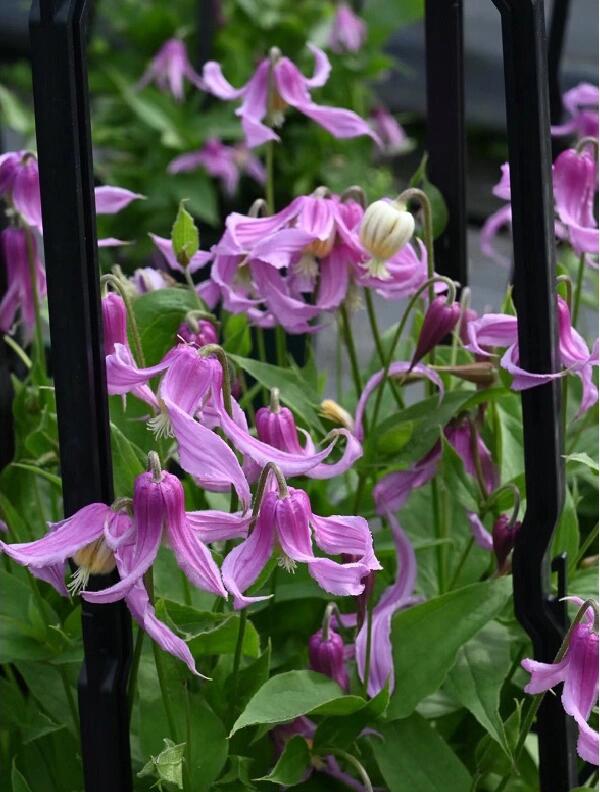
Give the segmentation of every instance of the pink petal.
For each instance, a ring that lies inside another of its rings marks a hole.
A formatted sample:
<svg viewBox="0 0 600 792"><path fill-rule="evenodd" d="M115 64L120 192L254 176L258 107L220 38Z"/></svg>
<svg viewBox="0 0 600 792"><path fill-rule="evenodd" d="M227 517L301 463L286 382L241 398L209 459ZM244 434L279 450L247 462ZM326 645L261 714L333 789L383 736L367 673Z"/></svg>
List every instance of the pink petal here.
<svg viewBox="0 0 600 792"><path fill-rule="evenodd" d="M370 570L379 570L381 566L375 556L373 549L373 541L367 520L360 516L353 516L333 515L329 517L322 517L313 513L311 519L314 540L323 551L331 555L343 554L358 557L361 564L365 566Z"/></svg>
<svg viewBox="0 0 600 792"><path fill-rule="evenodd" d="M95 202L97 214L113 214L118 212L130 204L133 200L143 199L145 196L123 188L108 185L95 188Z"/></svg>
<svg viewBox="0 0 600 792"><path fill-rule="evenodd" d="M203 82L205 86L205 90L223 100L234 100L240 98L246 90L246 85L236 89L227 81L222 72L221 66L217 62L209 61L204 66L202 76Z"/></svg>
<svg viewBox="0 0 600 792"><path fill-rule="evenodd" d="M492 552L493 548L492 536L485 528L478 515L472 512L467 512L467 518L475 544L484 550Z"/></svg>
<svg viewBox="0 0 600 792"><path fill-rule="evenodd" d="M544 692L553 688L565 680L569 660L566 655L561 662L557 664L553 663L543 663L527 658L521 662L522 667L531 674L531 679L524 689L525 693L534 694Z"/></svg>
<svg viewBox="0 0 600 792"><path fill-rule="evenodd" d="M244 516L238 512L233 514L216 510L187 512L186 514L189 526L199 537L202 541L208 544L213 542L246 537L252 517L248 515Z"/></svg>
<svg viewBox="0 0 600 792"><path fill-rule="evenodd" d="M304 78L305 85L310 88L316 88L321 87L326 84L331 72L331 65L325 52L314 44L308 43L307 46L315 58L315 66L312 78Z"/></svg>
<svg viewBox="0 0 600 792"><path fill-rule="evenodd" d="M480 246L482 253L490 257L498 264L506 268L510 267L510 259L497 251L493 244L496 237L504 227L510 227L512 223L512 212L511 205L509 204L501 208L488 217L483 226L480 233Z"/></svg>
<svg viewBox="0 0 600 792"><path fill-rule="evenodd" d="M167 521L167 535L170 546L174 553L178 564L192 584L201 589L227 598L227 592L223 585L220 572L210 552L188 523L183 515L173 515Z"/></svg>

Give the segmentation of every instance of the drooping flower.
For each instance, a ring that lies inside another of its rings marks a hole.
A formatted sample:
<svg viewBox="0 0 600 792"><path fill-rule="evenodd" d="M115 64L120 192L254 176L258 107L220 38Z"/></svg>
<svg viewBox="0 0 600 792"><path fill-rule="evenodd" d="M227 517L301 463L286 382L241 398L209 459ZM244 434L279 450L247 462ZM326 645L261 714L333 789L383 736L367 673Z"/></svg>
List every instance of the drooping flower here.
<svg viewBox="0 0 600 792"><path fill-rule="evenodd" d="M588 137L598 138L599 130L599 116L598 112L599 98L598 86L586 83L582 83L569 90L563 96L563 103L569 117L565 123L550 127L554 136L575 135L579 138Z"/></svg>
<svg viewBox="0 0 600 792"><path fill-rule="evenodd" d="M230 146L224 144L218 139L211 137L201 149L178 156L169 163L168 173L176 173L192 171L200 167L204 168L208 174L220 180L226 194L232 197L237 191L241 174L246 174L260 184L264 184L266 179L266 172L260 160L248 150L244 144L238 144Z"/></svg>
<svg viewBox="0 0 600 792"><path fill-rule="evenodd" d="M38 240L32 231L21 228L10 227L0 231L0 246L2 250L2 259L6 264L7 289L0 303L0 332L10 332L18 313L29 337L35 325L35 299L29 262L29 255L33 256L33 269L38 300L42 300L46 295L46 282L45 271L38 253Z"/></svg>
<svg viewBox="0 0 600 792"><path fill-rule="evenodd" d="M344 690L348 689L349 682L348 675L345 665L345 649L343 639L333 627L331 614L327 613L322 627L310 637L308 647L309 665L311 669L330 677Z"/></svg>
<svg viewBox="0 0 600 792"><path fill-rule="evenodd" d="M345 51L352 52L356 52L360 50L364 43L367 33L367 28L365 23L352 9L346 2L340 2L337 6L332 22L328 39L328 45L332 51L339 53Z"/></svg>
<svg viewBox="0 0 600 792"><path fill-rule="evenodd" d="M367 265L370 275L386 280L389 276L386 266L386 262L402 249L413 235L415 227L414 219L411 213L389 201L379 200L371 204L366 210L360 226L360 240L362 244L372 257Z"/></svg>
<svg viewBox="0 0 600 792"><path fill-rule="evenodd" d="M489 356L491 348L498 347L506 348L500 364L513 376L512 389L523 390L543 384L570 374L577 376L582 381L582 396L578 416L585 412L598 401L598 391L592 380L593 367L598 365L598 347L596 342L591 352L583 338L572 325L569 305L558 295L557 305L559 332L559 353L563 370L554 374L528 372L520 366L517 325L517 318L506 314L486 314L467 324L467 332L469 343L466 348L478 355Z"/></svg>
<svg viewBox="0 0 600 792"><path fill-rule="evenodd" d="M189 60L184 42L177 38L169 38L161 47L151 60L146 70L138 83L138 87L142 88L152 82L156 84L160 90L170 93L177 101L182 101L184 94L184 80L186 79L197 88L204 89L202 78L194 70Z"/></svg>
<svg viewBox="0 0 600 792"><path fill-rule="evenodd" d="M377 138L366 122L350 110L318 105L311 100L310 89L321 87L327 82L331 69L326 53L310 43L309 48L315 57L316 65L312 78L306 78L291 61L274 48L269 57L261 60L255 73L246 85L236 89L226 80L218 63L212 61L205 64L202 79L206 90L221 99L227 101L242 99L242 104L235 113L241 118L247 144L251 149L270 140L280 140L271 127L264 124L265 119L272 126L278 126L283 120L283 112L287 106L293 107L338 138L350 138L367 134L378 142Z"/></svg>
<svg viewBox="0 0 600 792"><path fill-rule="evenodd" d="M375 130L382 143L384 154L391 155L406 153L412 149L413 143L407 135L403 128L384 105L378 105L371 113L372 122Z"/></svg>
<svg viewBox="0 0 600 792"><path fill-rule="evenodd" d="M564 225L571 245L577 254L587 253L598 254L599 248L599 237L598 226L594 215L595 197L597 182L597 166L592 156L586 151L579 153L573 149L568 149L560 154L555 161L553 176L555 203L559 219Z"/></svg>
<svg viewBox="0 0 600 792"><path fill-rule="evenodd" d="M333 516L326 518L313 514L308 497L304 491L292 488L284 489L280 485L278 491L269 491L264 495L254 527L249 536L226 556L222 566L223 582L234 598L234 608L239 609L269 597L263 596L247 596L242 593L255 582L276 548L280 554L280 565L292 572L297 563L306 563L310 574L325 591L337 595L358 595L363 589L362 580L369 570L381 568L373 553L372 539L366 520L360 517ZM326 553L358 556L360 561L341 564L328 558L314 556L312 541Z"/></svg>
<svg viewBox="0 0 600 792"><path fill-rule="evenodd" d="M492 529L492 539L494 554L495 554L499 570L503 572L506 568L506 562L515 544L516 538L521 526L521 522L517 520L513 521L506 515L502 513L494 522Z"/></svg>
<svg viewBox="0 0 600 792"><path fill-rule="evenodd" d="M188 321L181 324L178 329L177 334L182 340L188 344L193 344L200 347L210 344L216 344L218 340L217 332L214 325L210 322L206 320L194 321L193 328Z"/></svg>
<svg viewBox="0 0 600 792"><path fill-rule="evenodd" d="M461 308L459 303L453 301L449 306L445 297L436 297L428 307L426 311L414 354L411 362L412 366L421 360L438 344L453 331L461 316Z"/></svg>
<svg viewBox="0 0 600 792"><path fill-rule="evenodd" d="M522 667L532 675L530 681L525 688L525 693L536 694L548 691L563 682L561 699L565 712L574 718L579 728L578 752L582 759L598 766L599 735L587 723L592 710L598 699L598 680L599 642L597 617L591 607L586 610L581 622L572 630L568 646L564 656L558 662L545 663L527 659L522 660ZM581 600L572 597L581 606L585 603Z"/></svg>
<svg viewBox="0 0 600 792"><path fill-rule="evenodd" d="M129 281L137 294L143 294L153 291L175 285L175 281L166 273L158 269L151 267L137 268L129 280Z"/></svg>
<svg viewBox="0 0 600 792"><path fill-rule="evenodd" d="M0 196L9 202L29 227L40 229L42 225L38 164L36 156L31 152L23 150L6 153L0 156Z"/></svg>

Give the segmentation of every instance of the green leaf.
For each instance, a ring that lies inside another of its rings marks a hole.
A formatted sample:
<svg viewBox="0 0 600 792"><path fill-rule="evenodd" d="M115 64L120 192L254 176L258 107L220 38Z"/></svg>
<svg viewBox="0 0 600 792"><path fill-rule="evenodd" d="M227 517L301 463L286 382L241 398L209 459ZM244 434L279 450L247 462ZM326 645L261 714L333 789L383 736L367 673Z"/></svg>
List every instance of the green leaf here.
<svg viewBox="0 0 600 792"><path fill-rule="evenodd" d="M430 200L432 211L432 217L433 233L434 239L438 237L446 227L448 219L448 211L442 195L438 188L430 182L427 176L427 168L428 154L424 153L418 168L410 180L409 186L421 188Z"/></svg>
<svg viewBox="0 0 600 792"><path fill-rule="evenodd" d="M0 116L3 120L3 124L8 127L23 135L29 135L33 128L33 120L30 114L18 100L15 95L4 86L0 84Z"/></svg>
<svg viewBox="0 0 600 792"><path fill-rule="evenodd" d="M198 307L196 298L189 289L179 288L173 288L161 289L146 293L135 299L133 304L134 312L140 333L144 353L148 366L160 361L164 355L176 342L176 333L187 312Z"/></svg>
<svg viewBox="0 0 600 792"><path fill-rule="evenodd" d="M49 482L60 491L62 491L62 483L60 477L34 465L17 462L13 462L12 466L16 468L24 470L44 479Z"/></svg>
<svg viewBox="0 0 600 792"><path fill-rule="evenodd" d="M568 462L574 462L582 464L588 468L596 473L600 473L600 468L598 462L592 459L587 453L582 452L580 453L573 453L568 455L564 455L564 458L568 464Z"/></svg>
<svg viewBox="0 0 600 792"><path fill-rule="evenodd" d="M444 482L449 493L468 511L477 513L479 510L477 485L467 473L463 461L449 442L442 435L442 461Z"/></svg>
<svg viewBox="0 0 600 792"><path fill-rule="evenodd" d="M407 719L394 721L378 728L383 740L374 737L370 739L376 762L385 780L389 792L465 792L470 792L472 781L470 774L452 750L427 720L415 713Z"/></svg>
<svg viewBox="0 0 600 792"><path fill-rule="evenodd" d="M238 634L240 617L238 613L221 614L210 611L200 611L194 607L167 600L161 599L156 602L156 615L173 628L187 643L193 655L206 655L229 654L234 653ZM258 657L260 652L260 643L258 633L251 621L247 621L244 637L243 650L244 654L251 657Z"/></svg>
<svg viewBox="0 0 600 792"><path fill-rule="evenodd" d="M551 555L552 559L566 551L567 559L569 563L573 561L577 558L579 547L579 524L577 510L570 488L567 487L565 493L565 499L563 507L557 527L553 537Z"/></svg>
<svg viewBox="0 0 600 792"><path fill-rule="evenodd" d="M272 677L258 690L234 724L231 735L248 725L281 723L318 710L322 714L336 714L336 705L340 706L341 699L352 699L350 706L341 703L342 708L357 709L365 702L357 696L343 696L338 685L326 676L312 671L302 671L287 672Z"/></svg>
<svg viewBox="0 0 600 792"><path fill-rule="evenodd" d="M16 761L17 760L13 759L11 775L12 792L31 792L31 788L24 777L21 773L16 766Z"/></svg>
<svg viewBox="0 0 600 792"><path fill-rule="evenodd" d="M321 402L318 393L294 371L287 369L282 369L274 365L235 355L229 354L231 359L267 389L279 388L281 401L289 407L306 422L306 424L320 433L324 431L315 407Z"/></svg>
<svg viewBox="0 0 600 792"><path fill-rule="evenodd" d="M111 436L115 497L131 497L136 477L145 471L143 454L123 433L115 424L111 421Z"/></svg>
<svg viewBox="0 0 600 792"><path fill-rule="evenodd" d="M149 762L137 773L138 777L150 776L158 778L159 789L163 781L173 784L179 789L183 789L183 768L184 756L186 744L184 743L176 744L168 738L164 738L165 747L157 757L151 756Z"/></svg>
<svg viewBox="0 0 600 792"><path fill-rule="evenodd" d="M252 345L250 331L247 318L244 313L232 314L227 318L223 328L223 347L226 352L246 356L250 354Z"/></svg>
<svg viewBox="0 0 600 792"><path fill-rule="evenodd" d="M387 708L390 696L388 687L386 685L378 694L355 713L345 716L329 716L319 723L314 738L314 751L324 755L330 748L346 749L352 744L364 728L374 723L379 717L383 716Z"/></svg>
<svg viewBox="0 0 600 792"><path fill-rule="evenodd" d="M283 751L271 773L255 780L267 781L289 787L298 784L303 778L310 763L310 751L306 739L299 735L295 735L287 741Z"/></svg>
<svg viewBox="0 0 600 792"><path fill-rule="evenodd" d="M510 635L507 628L496 622L490 622L482 628L477 635L459 649L456 663L449 673L445 683L445 689L453 698L470 711L491 736L510 756L510 750L499 710L501 690L511 665L510 648Z"/></svg>
<svg viewBox="0 0 600 792"><path fill-rule="evenodd" d="M177 215L171 233L172 246L177 260L183 267L187 267L190 261L199 249L199 236L197 227L192 216L185 207L185 201L181 200L179 206Z"/></svg>
<svg viewBox="0 0 600 792"><path fill-rule="evenodd" d="M439 688L447 674L454 664L460 647L472 638L488 622L497 617L504 607L512 593L511 580L505 577L498 580L475 584L434 598L424 603L398 613L393 617L391 638L394 660L395 688L391 698L388 716L392 718L407 717L422 699Z"/></svg>

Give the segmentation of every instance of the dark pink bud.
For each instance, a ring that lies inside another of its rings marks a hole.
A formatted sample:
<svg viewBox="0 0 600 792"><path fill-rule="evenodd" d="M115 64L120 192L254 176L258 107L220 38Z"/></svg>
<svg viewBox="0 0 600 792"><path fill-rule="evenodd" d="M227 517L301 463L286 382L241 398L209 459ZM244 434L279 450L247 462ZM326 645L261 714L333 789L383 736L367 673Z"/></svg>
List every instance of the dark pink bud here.
<svg viewBox="0 0 600 792"><path fill-rule="evenodd" d="M180 324L177 333L186 343L193 343L200 347L210 344L214 344L218 343L218 337L214 326L209 321L203 320L197 320L198 331L193 330L187 323Z"/></svg>
<svg viewBox="0 0 600 792"><path fill-rule="evenodd" d="M320 630L310 637L308 649L309 657L309 665L311 669L328 676L340 685L342 689L346 690L348 686L348 677L344 662L344 644L340 635L329 626L327 630L327 637L324 637L324 631Z"/></svg>
<svg viewBox="0 0 600 792"><path fill-rule="evenodd" d="M427 309L411 365L414 365L424 357L454 329L460 317L461 311L460 304L454 302L448 306L444 297L436 297Z"/></svg>
<svg viewBox="0 0 600 792"><path fill-rule="evenodd" d="M104 349L105 355L111 355L114 351L114 347L116 343L128 345L127 330L127 312L125 304L122 298L117 294L110 292L102 300L102 309L104 333Z"/></svg>
<svg viewBox="0 0 600 792"><path fill-rule="evenodd" d="M298 433L294 417L291 411L285 407L278 407L274 410L270 407L263 407L256 412L256 424L258 439L282 451L293 453L304 453L298 438Z"/></svg>
<svg viewBox="0 0 600 792"><path fill-rule="evenodd" d="M492 530L492 537L493 549L496 557L499 570L504 570L507 559L514 546L517 534L521 525L521 521L516 521L511 526L511 519L506 515L500 515L494 523Z"/></svg>

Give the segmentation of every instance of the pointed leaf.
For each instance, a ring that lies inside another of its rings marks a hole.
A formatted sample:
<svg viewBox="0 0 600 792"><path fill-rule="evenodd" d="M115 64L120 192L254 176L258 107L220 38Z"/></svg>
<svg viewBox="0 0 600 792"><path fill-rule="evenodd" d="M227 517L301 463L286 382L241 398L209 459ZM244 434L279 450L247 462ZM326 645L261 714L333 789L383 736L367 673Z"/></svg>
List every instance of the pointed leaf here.
<svg viewBox="0 0 600 792"><path fill-rule="evenodd" d="M289 787L295 785L301 781L310 765L310 751L306 739L299 735L296 735L287 741L285 747L274 768L268 775L256 780L267 781Z"/></svg>

